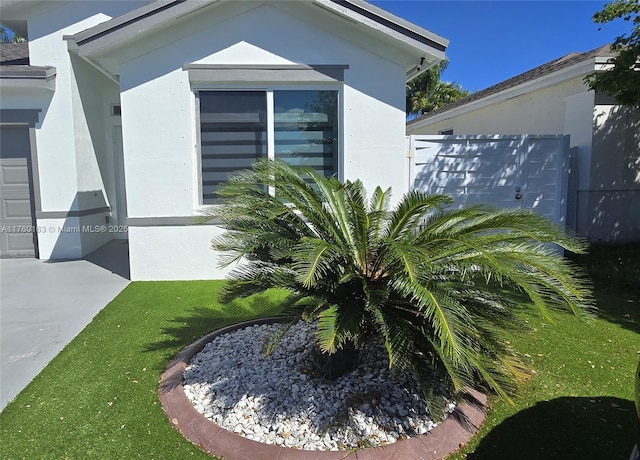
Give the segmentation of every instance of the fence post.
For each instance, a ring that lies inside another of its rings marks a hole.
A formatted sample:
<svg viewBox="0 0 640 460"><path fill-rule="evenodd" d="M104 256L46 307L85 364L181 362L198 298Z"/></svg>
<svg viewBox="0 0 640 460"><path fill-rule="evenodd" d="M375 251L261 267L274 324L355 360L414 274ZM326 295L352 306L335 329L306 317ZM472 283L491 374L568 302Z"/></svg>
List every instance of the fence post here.
<svg viewBox="0 0 640 460"><path fill-rule="evenodd" d="M567 163L566 174L567 180L566 189L566 227L574 232L577 232L577 213L578 167L578 147L574 147L569 148Z"/></svg>
<svg viewBox="0 0 640 460"><path fill-rule="evenodd" d="M411 135L405 137L405 147L406 157L408 162L406 172L407 170L407 177L405 183L405 188L404 192L406 193L412 190L413 186L415 170L415 135Z"/></svg>

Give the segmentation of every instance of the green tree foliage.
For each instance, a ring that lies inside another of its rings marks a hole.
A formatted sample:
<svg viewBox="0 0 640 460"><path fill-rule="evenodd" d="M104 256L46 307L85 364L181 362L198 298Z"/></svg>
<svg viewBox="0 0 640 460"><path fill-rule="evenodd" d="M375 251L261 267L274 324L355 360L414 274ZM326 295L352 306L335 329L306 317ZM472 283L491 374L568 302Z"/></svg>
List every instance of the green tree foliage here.
<svg viewBox="0 0 640 460"><path fill-rule="evenodd" d="M614 96L618 103L633 107L640 107L640 0L616 0L608 4L600 11L595 13L593 17L594 22L602 24L621 19L632 23L632 30L628 35L624 34L616 38L610 49L619 53L611 61L614 67L604 72L590 74L584 79L592 90L605 92Z"/></svg>
<svg viewBox="0 0 640 460"><path fill-rule="evenodd" d="M440 79L442 74L448 65L448 61L441 61L439 64L427 70L423 73L406 84L406 114L416 114L427 113L437 109L449 103L454 102L468 95L468 91L461 88L460 84L449 82L442 82Z"/></svg>
<svg viewBox="0 0 640 460"><path fill-rule="evenodd" d="M1 25L0 26L0 43L18 43L26 41L24 38L18 35L13 33L8 29Z"/></svg>
<svg viewBox="0 0 640 460"><path fill-rule="evenodd" d="M0 25L0 43L10 43L11 41L11 37L9 32L5 27Z"/></svg>
<svg viewBox="0 0 640 460"><path fill-rule="evenodd" d="M552 249L550 242L579 254L586 248L552 223L529 211L496 209L479 205L456 209L448 196L411 191L391 210L391 191L378 188L368 198L361 181L342 183L319 175L310 169L295 169L280 161L258 161L251 170L238 171L218 192L226 201L213 212L227 232L213 241L213 249L225 252L224 264L240 262L231 274L221 300L225 302L259 293L271 288L284 288L289 294L287 303L293 316L317 321L316 344L325 354L333 354L346 347L359 349L372 337L384 341L391 367L400 372L411 370L417 374L427 394L435 377L456 395L471 385L492 390L508 399L528 372L508 344L508 332L525 327L520 312L534 307L547 316L553 310L566 310L587 318L592 300L588 284L579 271Z"/></svg>

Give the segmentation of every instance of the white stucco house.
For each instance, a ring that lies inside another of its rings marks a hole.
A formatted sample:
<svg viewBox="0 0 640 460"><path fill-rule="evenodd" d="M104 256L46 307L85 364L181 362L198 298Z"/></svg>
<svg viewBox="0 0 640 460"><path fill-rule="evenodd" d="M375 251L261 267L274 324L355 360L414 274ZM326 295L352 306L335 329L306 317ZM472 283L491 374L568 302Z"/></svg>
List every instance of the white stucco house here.
<svg viewBox="0 0 640 460"><path fill-rule="evenodd" d="M257 157L270 157L313 166L325 174L345 179L361 178L368 187L391 186L401 194L406 184L404 82L445 58L447 40L360 0L237 1L229 0L124 1L2 1L0 22L28 40L24 45L3 45L0 72L0 133L2 141L2 255L59 259L80 258L116 238L128 239L132 280L197 279L224 278L209 240L221 230L213 225L194 225L194 216L216 203L216 187L232 170L249 166Z"/></svg>
<svg viewBox="0 0 640 460"><path fill-rule="evenodd" d="M577 193L566 214L573 215L575 230L592 241L613 242L640 241L640 111L617 106L611 97L590 91L584 82L584 77L594 71L607 70L612 54L607 45L584 53L571 53L490 87L409 122L406 129L410 135L540 135L561 134L570 135L570 144L577 162L574 168Z"/></svg>

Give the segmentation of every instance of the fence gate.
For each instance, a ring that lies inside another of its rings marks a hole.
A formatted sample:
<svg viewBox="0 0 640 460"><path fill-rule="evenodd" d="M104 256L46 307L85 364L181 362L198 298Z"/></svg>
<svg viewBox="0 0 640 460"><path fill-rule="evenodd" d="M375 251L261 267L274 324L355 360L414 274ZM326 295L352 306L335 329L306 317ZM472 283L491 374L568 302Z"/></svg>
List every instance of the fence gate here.
<svg viewBox="0 0 640 460"><path fill-rule="evenodd" d="M435 135L416 135L408 137L409 158L409 187L431 193L440 193L452 195L458 205L485 203L501 207L511 207L531 209L561 225L567 225L567 198L573 195L568 193L570 163L569 136L558 135L487 135L452 136Z"/></svg>

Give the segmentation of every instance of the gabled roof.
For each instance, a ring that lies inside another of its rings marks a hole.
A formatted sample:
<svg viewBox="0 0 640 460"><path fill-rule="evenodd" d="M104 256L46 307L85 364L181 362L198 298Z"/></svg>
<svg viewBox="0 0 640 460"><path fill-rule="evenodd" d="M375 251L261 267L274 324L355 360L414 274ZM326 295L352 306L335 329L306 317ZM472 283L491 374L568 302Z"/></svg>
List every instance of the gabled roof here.
<svg viewBox="0 0 640 460"><path fill-rule="evenodd" d="M444 52L449 44L447 40L425 29L361 0L315 0L311 2L329 9L340 15L354 19L354 16L359 16L359 22L367 23L366 18L403 36L423 44L432 49ZM118 31L127 29L127 33L135 33L136 29L135 25L146 19L152 18L159 22L169 17L175 17L179 15L211 4L220 2L220 0L158 0L123 15L100 24L74 35L73 40L79 46L107 36Z"/></svg>
<svg viewBox="0 0 640 460"><path fill-rule="evenodd" d="M54 78L56 73L56 68L49 66L33 66L29 65L29 52L28 43L18 43L0 44L0 79L7 80L7 79L18 80L50 80Z"/></svg>
<svg viewBox="0 0 640 460"><path fill-rule="evenodd" d="M409 122L408 125L413 125L418 123L423 120L438 116L455 109L506 91L519 86L542 78L584 62L592 60L596 62L597 58L605 58L603 64L608 59L615 56L615 53L610 50L610 45L607 44L586 52L581 53L573 52L539 66L516 76L474 93L455 102L446 105L438 109L428 113Z"/></svg>
<svg viewBox="0 0 640 460"><path fill-rule="evenodd" d="M160 27L197 10L225 3L225 0L157 0L125 14L102 23L71 36L66 36L70 51L76 52L83 57L88 58L112 46ZM424 58L424 70L444 58L449 41L427 30L389 13L362 0L295 0L301 3L307 3L319 7L378 33L408 50L412 50L411 54ZM407 73L412 78L420 72L420 58L416 58L416 65Z"/></svg>

